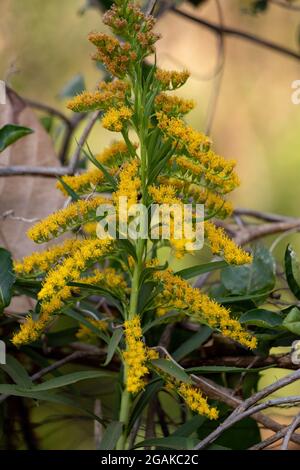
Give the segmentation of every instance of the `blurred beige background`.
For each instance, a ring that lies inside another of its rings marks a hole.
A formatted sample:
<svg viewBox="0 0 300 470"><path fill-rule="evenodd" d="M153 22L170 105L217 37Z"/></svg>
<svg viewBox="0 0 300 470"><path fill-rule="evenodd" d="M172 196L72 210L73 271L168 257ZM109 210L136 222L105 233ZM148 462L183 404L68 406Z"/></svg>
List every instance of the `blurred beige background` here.
<svg viewBox="0 0 300 470"><path fill-rule="evenodd" d="M226 38L226 51L224 72L216 113L211 132L217 151L228 157L237 159L242 185L234 194L236 205L299 216L299 161L300 143L299 139L300 105L293 105L291 101L291 82L300 78L300 62L236 38ZM53 0L49 2L38 0L1 0L0 5L0 78L8 78L12 86L22 95L48 103L64 109L64 102L58 101L57 94L72 77L80 72L85 76L87 87L92 88L100 77L99 72L90 59L92 48L86 38L89 31L103 29L99 13L94 9L87 10L84 15L77 14L86 0ZM190 122L199 129L204 129L211 93L217 79L205 80L200 79L212 74L217 58L217 43L215 35L208 30L170 13L159 21L157 29L164 35L158 46L159 62L163 66L176 68L187 67L192 73L192 78L182 92L196 100L198 106L190 116ZM297 33L300 20L300 13L286 11L274 5L264 14L254 17L240 13L241 0L220 0L226 24L264 37L297 50ZM185 5L189 9L207 19L218 21L215 2L210 0L197 10ZM96 150L109 141L111 134L97 127L91 139L92 145Z"/></svg>

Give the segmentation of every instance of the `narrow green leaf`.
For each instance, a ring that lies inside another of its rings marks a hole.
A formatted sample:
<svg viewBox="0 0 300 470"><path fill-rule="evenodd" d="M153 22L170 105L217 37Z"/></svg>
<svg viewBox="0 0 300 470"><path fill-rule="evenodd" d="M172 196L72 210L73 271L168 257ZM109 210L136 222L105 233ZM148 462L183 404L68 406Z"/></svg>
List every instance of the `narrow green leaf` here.
<svg viewBox="0 0 300 470"><path fill-rule="evenodd" d="M133 245L129 240L117 238L117 243L120 247L123 250L128 254L129 254L133 257L135 261L137 261L137 257L135 249Z"/></svg>
<svg viewBox="0 0 300 470"><path fill-rule="evenodd" d="M13 265L12 258L10 252L3 248L0 248L0 314L5 307L9 305L11 298L12 292L12 288L15 281L15 276L13 272Z"/></svg>
<svg viewBox="0 0 300 470"><path fill-rule="evenodd" d="M76 401L62 394L58 394L53 392L45 391L35 391L32 389L22 389L16 385L4 384L0 384L0 394L4 394L10 396L17 396L54 403L72 407L84 412L105 426L105 421L87 409L79 405L77 399Z"/></svg>
<svg viewBox="0 0 300 470"><path fill-rule="evenodd" d="M203 416L197 415L196 415L182 425L177 428L173 434L172 432L172 436L183 437L188 437L196 431L201 426L207 421L207 418Z"/></svg>
<svg viewBox="0 0 300 470"><path fill-rule="evenodd" d="M81 323L87 327L106 343L108 344L109 340L109 338L98 328L86 319L87 318L80 313L70 309L64 311L64 314L76 320L80 323Z"/></svg>
<svg viewBox="0 0 300 470"><path fill-rule="evenodd" d="M167 449L190 450L199 442L199 439L189 438L177 436L167 436L169 437L147 439L135 445L134 448L149 447L163 448Z"/></svg>
<svg viewBox="0 0 300 470"><path fill-rule="evenodd" d="M182 345L172 353L172 357L178 362L179 361L196 349L200 347L210 336L212 332L212 329L207 326L201 326L199 331L190 337L188 340L181 344Z"/></svg>
<svg viewBox="0 0 300 470"><path fill-rule="evenodd" d="M212 262L200 265L193 266L189 268L183 269L174 273L174 274L179 276L183 278L184 279L190 279L192 278L206 273L225 268L228 266L228 263L224 261L214 261L216 262Z"/></svg>
<svg viewBox="0 0 300 470"><path fill-rule="evenodd" d="M0 365L0 366L13 380L17 385L27 388L29 388L32 386L32 382L27 372L20 362L12 356L8 354L6 356L6 364Z"/></svg>
<svg viewBox="0 0 300 470"><path fill-rule="evenodd" d="M118 421L112 421L107 427L100 444L99 449L100 450L114 450L118 440L122 433L122 423Z"/></svg>
<svg viewBox="0 0 300 470"><path fill-rule="evenodd" d="M104 362L103 366L107 366L109 364L113 357L119 344L123 334L123 332L122 328L116 328L110 340L108 345L107 356L105 363Z"/></svg>
<svg viewBox="0 0 300 470"><path fill-rule="evenodd" d="M114 377L115 375L114 373L107 370L103 370L99 371L95 370L86 371L76 372L53 378L46 381L40 384L32 386L34 392L53 390L51 389L60 388L72 384L76 383L83 380L101 378Z"/></svg>
<svg viewBox="0 0 300 470"><path fill-rule="evenodd" d="M192 383L192 379L190 377L185 371L184 369L183 369L172 361L171 360L163 359L156 359L151 361L152 365L161 370L165 373L174 377L178 380L182 382L188 383Z"/></svg>
<svg viewBox="0 0 300 470"><path fill-rule="evenodd" d="M293 333L297 335L300 335L300 311L297 307L293 307L285 318L282 324L284 327Z"/></svg>
<svg viewBox="0 0 300 470"><path fill-rule="evenodd" d="M219 366L215 365L217 366L202 366L185 369L189 373L209 374L210 373L240 373L247 372L245 373L258 372L269 368L273 366L272 365L259 368L244 368L240 367L224 366Z"/></svg>
<svg viewBox="0 0 300 470"><path fill-rule="evenodd" d="M289 286L292 292L297 299L300 300L300 269L298 260L296 254L290 245L288 245L285 252L285 268L286 278Z"/></svg>
<svg viewBox="0 0 300 470"><path fill-rule="evenodd" d="M67 285L81 288L83 290L89 290L93 292L94 293L99 293L99 294L107 299L121 311L122 311L122 308L118 299L112 292L107 289L104 288L93 284L77 282L69 282Z"/></svg>
<svg viewBox="0 0 300 470"><path fill-rule="evenodd" d="M68 194L71 197L72 201L78 201L80 199L76 192L64 181L62 177L59 176L57 177L61 184Z"/></svg>
<svg viewBox="0 0 300 470"><path fill-rule="evenodd" d="M13 124L8 124L0 128L0 152L1 152L7 147L12 144L19 139L34 132L32 129L25 127Z"/></svg>
<svg viewBox="0 0 300 470"><path fill-rule="evenodd" d="M88 144L86 144L88 149L88 153L84 148L82 150L87 158L103 173L106 179L110 184L115 191L117 188L117 183L114 177L110 174L108 169L101 162L95 158Z"/></svg>
<svg viewBox="0 0 300 470"><path fill-rule="evenodd" d="M145 408L149 403L150 401L155 395L163 386L163 381L160 379L155 379L145 387L145 390L141 392L134 404L131 414L128 427L128 433L132 428L132 427L138 418L143 412Z"/></svg>
<svg viewBox="0 0 300 470"><path fill-rule="evenodd" d="M275 328L281 325L283 321L282 317L278 313L264 309L252 309L242 314L240 318L240 323L249 325L253 325L258 326L264 328Z"/></svg>
<svg viewBox="0 0 300 470"><path fill-rule="evenodd" d="M170 318L178 316L178 312L176 311L172 311L162 316L157 318L151 322L150 322L145 325L144 324L143 330L142 328L144 334L152 328L166 322Z"/></svg>

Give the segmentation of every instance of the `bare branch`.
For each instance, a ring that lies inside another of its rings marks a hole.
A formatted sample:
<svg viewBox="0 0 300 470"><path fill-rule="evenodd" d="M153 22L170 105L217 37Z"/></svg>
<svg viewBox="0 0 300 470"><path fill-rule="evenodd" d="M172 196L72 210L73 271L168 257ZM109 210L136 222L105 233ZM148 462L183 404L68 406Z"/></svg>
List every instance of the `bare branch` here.
<svg viewBox="0 0 300 470"><path fill-rule="evenodd" d="M265 398L275 391L289 384L294 382L300 378L300 368L297 371L279 380L253 395L238 406L224 422L219 425L217 429L210 434L195 447L195 449L202 449L219 437L225 430L229 428L239 420L258 412L270 406L275 406L275 401L277 405L298 402L300 401L300 396L294 397L286 397L279 402L279 401L270 400L261 404L254 406L257 402Z"/></svg>
<svg viewBox="0 0 300 470"><path fill-rule="evenodd" d="M270 3L285 9L295 11L300 11L300 5L295 5L289 2L282 0L269 0Z"/></svg>
<svg viewBox="0 0 300 470"><path fill-rule="evenodd" d="M67 127L72 128L72 121L63 113L59 110L49 105L32 100L31 99L23 98L23 99L27 105L33 108L44 111L49 114L57 117L61 119L67 126Z"/></svg>
<svg viewBox="0 0 300 470"><path fill-rule="evenodd" d="M0 167L0 176L32 176L49 177L53 177L62 176L67 174L70 175L73 173L69 167L45 167L31 166L15 165L17 166Z"/></svg>
<svg viewBox="0 0 300 470"><path fill-rule="evenodd" d="M266 39L261 38L252 34L240 30L225 26L222 26L193 15L176 7L172 7L171 10L178 15L195 22L213 31L218 35L223 34L229 36L237 37L251 42L257 45L264 47L292 58L300 61L300 54L283 46L277 44Z"/></svg>
<svg viewBox="0 0 300 470"><path fill-rule="evenodd" d="M281 447L281 450L288 450L289 441L291 440L291 437L293 433L300 425L300 413L298 413L293 420L291 424L287 427L287 431Z"/></svg>
<svg viewBox="0 0 300 470"><path fill-rule="evenodd" d="M75 171L78 165L82 148L86 141L92 129L98 118L100 113L99 111L94 111L96 112L92 113L78 142L78 145L70 161L69 167L69 171L70 171L72 175Z"/></svg>

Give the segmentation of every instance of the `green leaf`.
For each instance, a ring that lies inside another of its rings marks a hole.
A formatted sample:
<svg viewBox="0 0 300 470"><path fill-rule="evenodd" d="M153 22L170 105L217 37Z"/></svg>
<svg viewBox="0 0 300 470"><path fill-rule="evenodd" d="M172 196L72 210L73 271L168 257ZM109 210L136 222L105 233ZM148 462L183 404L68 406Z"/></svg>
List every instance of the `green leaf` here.
<svg viewBox="0 0 300 470"><path fill-rule="evenodd" d="M168 312L168 313L162 316L157 318L151 322L147 323L142 329L143 333L145 333L152 328L166 322L170 318L178 316L178 312L176 311L171 311L173 312Z"/></svg>
<svg viewBox="0 0 300 470"><path fill-rule="evenodd" d="M138 418L143 412L145 408L149 403L156 393L161 389L163 385L163 381L160 379L155 379L145 387L145 390L141 392L134 404L130 418L128 426L128 433L132 428L132 427Z"/></svg>
<svg viewBox="0 0 300 470"><path fill-rule="evenodd" d="M13 265L12 258L10 252L4 249L5 248L0 248L0 314L5 307L9 305L11 299L12 293L12 288L15 281L15 276L13 272Z"/></svg>
<svg viewBox="0 0 300 470"><path fill-rule="evenodd" d="M110 174L108 169L101 162L95 158L88 144L86 144L88 149L88 153L84 148L82 150L87 158L103 173L106 179L110 184L115 191L117 188L117 183L114 177Z"/></svg>
<svg viewBox="0 0 300 470"><path fill-rule="evenodd" d="M199 373L203 374L216 373L239 373L248 372L246 373L256 372L270 368L273 365L259 368L247 368L228 366L219 366L215 365L217 366L202 366L185 369L189 373Z"/></svg>
<svg viewBox="0 0 300 470"><path fill-rule="evenodd" d="M285 318L282 324L286 329L297 335L300 335L300 311L297 307L293 307Z"/></svg>
<svg viewBox="0 0 300 470"><path fill-rule="evenodd" d="M135 445L134 448L146 447L150 447L154 446L159 448L174 449L191 449L200 441L197 439L189 438L177 436L167 436L169 437L147 439Z"/></svg>
<svg viewBox="0 0 300 470"><path fill-rule="evenodd" d="M283 319L278 313L264 309L252 309L242 314L239 320L241 324L253 325L258 326L264 328L272 328L277 327L282 325Z"/></svg>
<svg viewBox="0 0 300 470"><path fill-rule="evenodd" d="M123 426L121 422L117 421L112 421L107 427L102 439L98 450L114 450L118 440L122 433L122 430Z"/></svg>
<svg viewBox="0 0 300 470"><path fill-rule="evenodd" d="M60 388L72 384L76 383L83 380L100 378L107 377L114 377L115 375L114 373L106 370L96 371L98 370L92 370L86 371L76 372L53 378L46 381L40 384L32 386L34 392L53 390L51 389Z"/></svg>
<svg viewBox="0 0 300 470"><path fill-rule="evenodd" d="M222 270L221 277L222 283L231 294L240 295L249 295L264 291L268 291L274 288L275 282L275 261L268 249L260 245L255 248L253 262L249 264L241 266L231 266Z"/></svg>
<svg viewBox="0 0 300 470"><path fill-rule="evenodd" d="M57 177L61 184L68 194L71 197L72 201L78 201L80 199L76 192L59 176Z"/></svg>
<svg viewBox="0 0 300 470"><path fill-rule="evenodd" d="M212 262L200 265L193 266L189 268L183 269L174 273L174 274L179 276L183 278L184 279L189 279L215 270L222 269L228 267L228 263L224 261L214 261L216 262Z"/></svg>
<svg viewBox="0 0 300 470"><path fill-rule="evenodd" d="M76 95L81 93L82 92L86 89L85 82L83 76L79 74L75 76L63 87L64 88L60 91L59 96L61 99L66 98L71 98Z"/></svg>
<svg viewBox="0 0 300 470"><path fill-rule="evenodd" d="M299 262L297 258L296 254L290 245L288 245L285 252L285 272L287 281L290 288L295 297L300 301L300 269Z"/></svg>
<svg viewBox="0 0 300 470"><path fill-rule="evenodd" d="M210 336L212 332L211 328L207 326L201 326L199 331L193 335L186 341L177 349L172 353L172 357L178 362L179 361L186 356L196 349L198 349Z"/></svg>
<svg viewBox="0 0 300 470"><path fill-rule="evenodd" d="M78 404L78 399L74 400L62 394L58 394L53 392L43 391L36 391L33 389L22 389L16 385L4 384L0 384L0 393L10 396L17 396L54 403L69 406L80 410L86 413L94 419L105 425L104 421L96 415L87 409L83 407Z"/></svg>
<svg viewBox="0 0 300 470"><path fill-rule="evenodd" d="M272 293L272 288L271 290L258 292L254 294L230 296L226 297L215 297L215 299L218 303L222 303L222 304L239 302L249 300L262 300L269 296L268 295Z"/></svg>
<svg viewBox="0 0 300 470"><path fill-rule="evenodd" d="M172 436L183 437L188 437L192 434L199 429L199 427L203 425L207 420L207 418L203 416L197 415L196 415L182 425L178 427L174 433L172 433Z"/></svg>
<svg viewBox="0 0 300 470"><path fill-rule="evenodd" d="M173 377L182 382L188 383L192 383L192 379L190 377L185 371L184 369L170 360L164 359L156 359L151 361L152 365L161 370L165 373L172 376Z"/></svg>
<svg viewBox="0 0 300 470"><path fill-rule="evenodd" d="M80 323L81 323L87 327L92 331L101 339L106 343L108 344L109 340L109 338L98 328L87 320L85 316L84 316L80 313L70 309L64 311L64 314L76 320Z"/></svg>
<svg viewBox="0 0 300 470"><path fill-rule="evenodd" d="M27 372L20 362L12 356L7 354L6 359L6 364L0 366L13 380L16 384L22 387L29 388L32 386L32 382Z"/></svg>
<svg viewBox="0 0 300 470"><path fill-rule="evenodd" d="M119 344L123 334L123 332L122 328L116 328L110 340L108 345L107 356L105 363L104 362L103 366L107 366L110 362L112 359Z"/></svg>
<svg viewBox="0 0 300 470"><path fill-rule="evenodd" d="M8 124L0 128L0 152L1 152L7 147L12 144L19 139L34 132L32 129L25 127L13 124Z"/></svg>

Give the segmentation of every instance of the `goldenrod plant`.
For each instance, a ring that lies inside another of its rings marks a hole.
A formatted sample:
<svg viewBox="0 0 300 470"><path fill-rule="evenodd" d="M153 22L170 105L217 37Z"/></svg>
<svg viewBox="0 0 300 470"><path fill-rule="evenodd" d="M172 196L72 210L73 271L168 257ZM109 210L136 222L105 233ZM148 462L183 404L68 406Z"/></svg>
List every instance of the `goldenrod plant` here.
<svg viewBox="0 0 300 470"><path fill-rule="evenodd" d="M90 33L89 40L96 48L94 59L103 63L111 76L111 81L100 83L94 92L83 92L68 102L68 108L75 112L101 111L101 123L103 127L118 134L111 146L95 157L87 152L95 167L75 176L65 176L57 184L59 190L74 200L64 208L52 214L29 229L28 235L35 243L45 243L66 233L71 237L64 242L15 262L14 267L16 274L24 279L41 281L36 315L30 315L13 336L12 343L17 347L36 341L57 317L76 306L85 298L92 295L99 295L115 307L114 314L108 315L100 311L97 318L88 319L81 325L77 335L78 340L84 340L101 330L101 337L119 358L122 389L119 406L119 421L122 425L122 432L116 445L117 449L126 449L128 445L129 423L134 405L150 383L159 379L172 394L177 394L191 411L213 419L218 419L218 409L210 404L188 374L182 370L162 348L148 340L152 328L186 318L199 325L205 325L248 348L255 349L256 339L229 310L189 283L187 277L159 262L159 247L167 245L177 257L185 256L188 239L176 239L174 225L168 240L160 238L151 239L149 219L146 227L139 227L140 233L146 230L147 237L124 238L108 236L104 238L97 237L98 207L104 204L114 204L119 224L121 220L120 198L126 198L128 209L127 222L131 221L130 208L141 202L148 212L153 204L175 204L180 207L187 203L204 205L204 229L205 241L213 254L224 260L224 264L240 265L251 263L251 255L236 245L216 223L217 218L223 219L231 214L232 207L226 196L239 185L234 161L225 159L214 152L210 138L186 124L185 116L194 106L194 102L177 97L174 92L185 84L189 76L187 71L168 71L157 68L155 46L160 36L154 31L155 21L153 17L145 14L133 3L127 0L118 0L104 16L103 21L113 32L113 36L103 33Z"/></svg>

